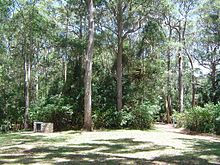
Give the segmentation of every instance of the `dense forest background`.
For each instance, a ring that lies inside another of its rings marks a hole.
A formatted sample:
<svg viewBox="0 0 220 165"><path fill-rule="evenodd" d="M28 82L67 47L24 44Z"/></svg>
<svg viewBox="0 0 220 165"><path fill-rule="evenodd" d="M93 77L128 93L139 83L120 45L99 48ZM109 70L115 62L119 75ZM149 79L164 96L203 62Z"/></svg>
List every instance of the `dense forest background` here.
<svg viewBox="0 0 220 165"><path fill-rule="evenodd" d="M184 126L196 131L209 132L219 131L220 125L220 72L220 1L216 0L102 0L94 0L94 23L95 27L94 38L92 38L90 25L92 18L89 12L89 1L79 0L0 0L0 125L7 125L19 127L15 129L30 128L33 121L53 122L56 130L79 129L83 127L84 115L85 75L85 70L88 59L92 64L92 89L92 116L94 128L127 128L144 129L149 128L154 121L163 121L169 123L175 120L179 126ZM89 36L94 42L92 59L85 58L88 54Z"/></svg>

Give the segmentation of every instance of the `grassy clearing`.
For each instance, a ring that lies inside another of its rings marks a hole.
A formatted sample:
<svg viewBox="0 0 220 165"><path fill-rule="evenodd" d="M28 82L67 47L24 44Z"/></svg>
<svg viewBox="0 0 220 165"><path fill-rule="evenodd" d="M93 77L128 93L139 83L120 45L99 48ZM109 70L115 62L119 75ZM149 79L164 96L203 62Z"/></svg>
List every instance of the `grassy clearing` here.
<svg viewBox="0 0 220 165"><path fill-rule="evenodd" d="M68 131L59 133L45 134L27 132L3 134L0 134L0 164L205 164L220 164L220 140L218 139L206 136L195 136L187 135L176 132L169 132L160 128L153 131L125 130L85 132Z"/></svg>

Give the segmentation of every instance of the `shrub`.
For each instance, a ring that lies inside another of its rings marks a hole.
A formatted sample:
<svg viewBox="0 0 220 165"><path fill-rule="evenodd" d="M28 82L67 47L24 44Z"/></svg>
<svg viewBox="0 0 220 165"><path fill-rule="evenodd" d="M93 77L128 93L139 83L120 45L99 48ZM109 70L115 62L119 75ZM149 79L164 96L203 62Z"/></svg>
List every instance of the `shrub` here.
<svg viewBox="0 0 220 165"><path fill-rule="evenodd" d="M93 116L93 120L95 128L123 128L142 129L149 129L154 121L154 117L157 112L159 112L159 107L148 103L144 103L140 105L139 105L134 108L129 107L125 106L123 110L119 111L113 108L105 111L97 110L95 110Z"/></svg>
<svg viewBox="0 0 220 165"><path fill-rule="evenodd" d="M131 127L137 129L147 129L151 127L154 121L154 116L159 112L160 108L160 107L156 105L152 105L147 102L136 107L132 112L133 119L132 122Z"/></svg>
<svg viewBox="0 0 220 165"><path fill-rule="evenodd" d="M54 127L55 131L57 131L71 129L72 125L73 109L71 105L65 103L65 99L59 96L54 96L47 100L46 99L42 99L37 102L38 103L33 104L31 108L30 109L30 118L32 122L35 121L51 122L54 123Z"/></svg>
<svg viewBox="0 0 220 165"><path fill-rule="evenodd" d="M216 134L220 135L220 102L219 104L217 104L214 106L213 107L214 123L214 129L216 133Z"/></svg>
<svg viewBox="0 0 220 165"><path fill-rule="evenodd" d="M217 135L220 135L220 117L218 117L217 119L216 117L215 126L215 130Z"/></svg>
<svg viewBox="0 0 220 165"><path fill-rule="evenodd" d="M131 110L131 108L130 108L126 106L125 106L122 111L118 112L119 117L120 121L120 127L125 128L130 128L132 127L132 123L135 119L135 117Z"/></svg>
<svg viewBox="0 0 220 165"><path fill-rule="evenodd" d="M213 132L214 125L213 118L213 114L211 110L207 108L196 107L192 109L190 109L187 111L186 112L186 120L185 125L186 123L186 128L187 128L193 131L202 132Z"/></svg>
<svg viewBox="0 0 220 165"><path fill-rule="evenodd" d="M186 114L184 113L179 113L175 111L172 116L173 123L176 124L176 127L186 127Z"/></svg>
<svg viewBox="0 0 220 165"><path fill-rule="evenodd" d="M11 129L11 125L10 121L6 120L5 120L1 123L0 128L0 132L2 133L6 133Z"/></svg>
<svg viewBox="0 0 220 165"><path fill-rule="evenodd" d="M104 111L100 110L99 109L94 111L93 117L93 121L95 128L119 128L120 126L120 119L119 112L116 111L118 110L111 108L113 109L108 109L103 112Z"/></svg>
<svg viewBox="0 0 220 165"><path fill-rule="evenodd" d="M127 107L125 106L123 110L119 111L115 109L109 109L103 112L99 110L95 110L93 117L93 121L96 128L123 128L142 129L149 129L154 121L154 117L157 112L159 112L160 107L146 103L142 103L144 104L139 105L132 109L133 108Z"/></svg>
<svg viewBox="0 0 220 165"><path fill-rule="evenodd" d="M177 125L181 127L184 127L190 129L191 131L204 132L212 133L216 132L218 135L220 131L220 104L215 104L217 105L211 104L207 104L203 107L197 107L186 110L184 113L176 113L175 116L177 121Z"/></svg>

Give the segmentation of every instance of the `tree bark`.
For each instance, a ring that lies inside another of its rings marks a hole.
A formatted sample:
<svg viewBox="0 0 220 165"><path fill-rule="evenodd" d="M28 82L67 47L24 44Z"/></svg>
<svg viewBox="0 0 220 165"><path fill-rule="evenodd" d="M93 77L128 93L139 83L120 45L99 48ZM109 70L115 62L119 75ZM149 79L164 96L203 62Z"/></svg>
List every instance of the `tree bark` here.
<svg viewBox="0 0 220 165"><path fill-rule="evenodd" d="M36 91L36 100L38 100L39 96L39 76L37 71L36 76L36 87L35 85Z"/></svg>
<svg viewBox="0 0 220 165"><path fill-rule="evenodd" d="M172 107L171 92L171 80L170 76L172 75L170 75L171 69L171 55L170 48L169 48L167 56L167 73L168 71L167 80L167 98L166 96L167 100L167 110L165 111L169 112L169 115L173 114L172 113ZM171 41L172 33L172 28L169 21L169 41ZM172 120L168 119L168 123L172 122L170 121Z"/></svg>
<svg viewBox="0 0 220 165"><path fill-rule="evenodd" d="M31 64L30 55L27 55L25 52L24 59L24 68L25 84L24 88L25 96L25 106L24 121L24 129L28 129L29 111L29 107L30 103L29 99L30 101L29 94L30 82L31 68Z"/></svg>
<svg viewBox="0 0 220 165"><path fill-rule="evenodd" d="M89 29L89 37L88 41L87 50L85 58L85 75L84 79L85 87L84 106L84 129L88 131L92 131L92 118L91 114L92 110L92 103L91 98L92 92L91 88L92 74L92 58L93 54L94 38L94 18L93 14L94 10L93 5L93 0L87 0L88 19Z"/></svg>
<svg viewBox="0 0 220 165"><path fill-rule="evenodd" d="M179 48L178 53L178 82L179 98L179 112L183 112L184 110L184 94L183 73L183 61L182 48ZM184 25L182 28L181 21L179 21L178 32L179 43L183 43L185 46L185 35L186 25L186 21L184 21Z"/></svg>
<svg viewBox="0 0 220 165"><path fill-rule="evenodd" d="M216 64L217 63L213 62L211 64L211 85L212 83L211 88L212 88L211 91L211 101L216 104L217 102L216 98L216 94L217 86L215 85L217 85L216 81L216 77L217 73L216 74L217 70Z"/></svg>
<svg viewBox="0 0 220 165"><path fill-rule="evenodd" d="M29 31L28 38L30 42L29 47L29 51L24 51L24 49L27 43L26 42L26 37L24 40L24 45L22 52L23 50L24 60L24 67L25 85L24 89L25 91L25 105L24 122L24 129L28 129L29 125L29 116L30 98L30 90L31 72L31 57L34 56L34 48L33 31L33 21L32 23L34 12L34 8L35 4L33 1L32 6L32 10L30 14L29 15ZM24 20L24 17L23 18Z"/></svg>
<svg viewBox="0 0 220 165"><path fill-rule="evenodd" d="M169 116L171 116L169 107L169 103L170 99L169 96L165 96L165 105L166 113L166 117L167 123L171 123L171 117Z"/></svg>
<svg viewBox="0 0 220 165"><path fill-rule="evenodd" d="M68 29L69 23L69 7L67 3L66 14L66 19L67 17L66 22L66 37L65 35L66 43L65 48L64 63L64 82L68 81L67 80L67 73L68 65L67 67L68 63L67 61L68 53L68 37L69 27Z"/></svg>
<svg viewBox="0 0 220 165"><path fill-rule="evenodd" d="M118 42L117 59L117 68L116 72L117 82L117 110L119 111L121 110L123 106L122 99L122 74L123 70L122 65L123 47L123 17L122 4L121 0L119 0L118 5L117 3L117 8L118 12L117 15L117 19L118 37Z"/></svg>
<svg viewBox="0 0 220 165"><path fill-rule="evenodd" d="M170 116L171 116L173 111L172 107L172 103L171 96L169 94L167 97L168 103L168 107ZM171 122L171 121L170 120L170 122Z"/></svg>
<svg viewBox="0 0 220 165"><path fill-rule="evenodd" d="M184 96L183 81L183 56L182 56L180 51L178 56L179 64L179 74L178 78L179 88L179 112L183 112L183 102Z"/></svg>
<svg viewBox="0 0 220 165"><path fill-rule="evenodd" d="M191 69L191 79L192 83L191 81L192 85L192 95L191 104L192 108L195 107L196 103L195 95L196 93L196 81L194 73L194 65L193 60L190 54L188 53L187 53L189 61L190 61Z"/></svg>

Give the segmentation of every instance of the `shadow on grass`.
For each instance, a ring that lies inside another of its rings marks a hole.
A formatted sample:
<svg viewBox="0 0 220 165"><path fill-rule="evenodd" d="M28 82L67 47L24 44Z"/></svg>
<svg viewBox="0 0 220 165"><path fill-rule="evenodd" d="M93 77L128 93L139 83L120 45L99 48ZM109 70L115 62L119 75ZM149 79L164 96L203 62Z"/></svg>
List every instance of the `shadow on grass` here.
<svg viewBox="0 0 220 165"><path fill-rule="evenodd" d="M186 164L201 165L220 164L220 142L214 142L205 140L191 139L178 138L178 139L183 141L186 144L192 146L193 150L192 152L186 152L182 155L178 156L162 156L154 159L155 161L164 162L172 164L184 165Z"/></svg>
<svg viewBox="0 0 220 165"><path fill-rule="evenodd" d="M39 142L51 143L62 142L66 141L68 139L65 137L49 137L49 138L42 133L42 135L36 134L32 132L26 132L24 133L16 133L0 134L0 148L3 147L16 145L32 143ZM72 134L74 133L73 131ZM75 133L77 133L76 131Z"/></svg>
<svg viewBox="0 0 220 165"><path fill-rule="evenodd" d="M108 140L104 139L97 140L98 143L90 144L86 143L81 144L79 145L86 146L91 146L95 147L104 148L99 152L106 153L112 153L127 154L131 153L144 152L158 150L163 150L171 147L169 146L157 145L151 142L143 141L137 141L131 138L126 138L122 139L112 139ZM102 143L99 142L104 142Z"/></svg>
<svg viewBox="0 0 220 165"><path fill-rule="evenodd" d="M19 153L23 151L23 148L17 147L11 147L9 148L0 150L0 154L8 154L15 153Z"/></svg>
<svg viewBox="0 0 220 165"><path fill-rule="evenodd" d="M90 153L86 154L66 154L61 153L57 154L50 154L44 158L34 158L33 156L29 156L25 155L22 157L14 157L15 160L14 161L10 161L11 164L29 164L34 163L43 164L47 163L60 165L69 164L77 164L75 165L82 164L84 165L89 164L154 164L153 162L149 160L139 159L135 159L119 156L114 156L98 154L94 154ZM2 160L0 162L2 164L7 164L10 162ZM52 157L52 159L48 160L48 159Z"/></svg>
<svg viewBox="0 0 220 165"><path fill-rule="evenodd" d="M183 154L185 155L173 156L161 156L154 159L154 162L158 162L167 164L184 165L216 165L216 163L212 163L205 159L201 158L198 157L193 155L194 154Z"/></svg>
<svg viewBox="0 0 220 165"><path fill-rule="evenodd" d="M108 140L104 139L93 141L90 143L82 143L78 145L66 146L55 146L51 145L46 147L36 147L29 150L21 151L19 149L20 155L7 154L1 155L0 153L0 164L9 164L7 163L16 164L28 164L33 163L44 164L46 163L61 164L188 164L203 165L216 164L219 159L212 163L207 159L200 157L203 156L213 155L220 158L220 142L211 142L203 140L199 140L195 141L188 139L180 139L187 143L193 144L192 146L195 151L191 153L184 153L183 155L175 156L167 155L156 157L152 160L150 160L139 158L132 158L130 155L134 153L155 151L159 151L167 149L170 149L170 146L157 145L151 142L140 141L136 141L133 139L127 138L125 139L112 139ZM13 149L16 150L16 148Z"/></svg>
<svg viewBox="0 0 220 165"><path fill-rule="evenodd" d="M7 134L1 134L0 137L0 147L10 146L15 145L28 143L32 143L42 140L43 136L39 135L36 136L24 135L20 133L11 133Z"/></svg>
<svg viewBox="0 0 220 165"><path fill-rule="evenodd" d="M188 153L188 155L193 155L199 157L207 157L211 158L213 157L215 159L216 163L220 164L220 142L216 141L210 141L204 140L192 139L178 138L178 139L183 141L184 143L188 145L192 145L194 152L192 153Z"/></svg>

